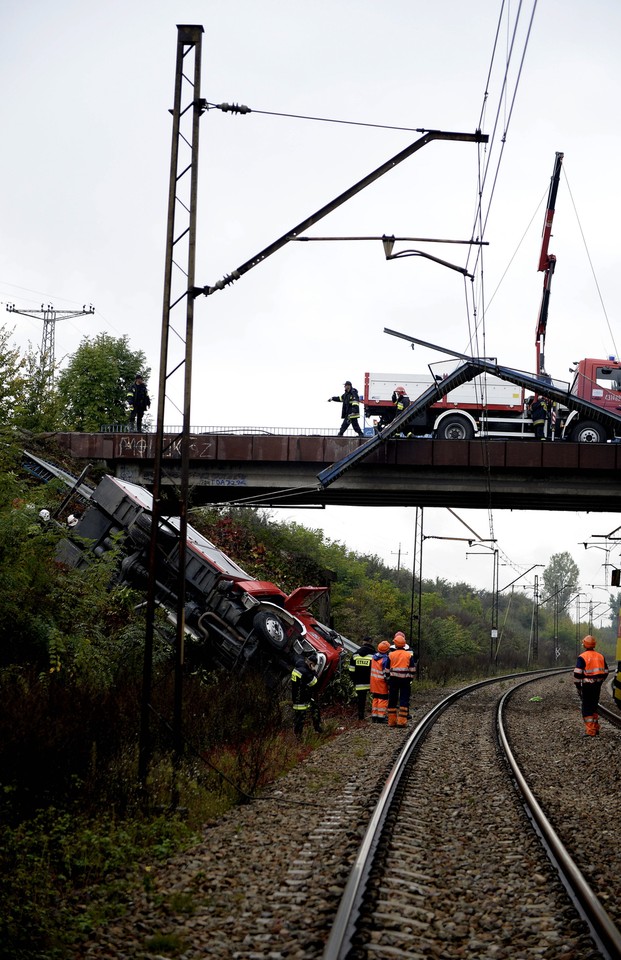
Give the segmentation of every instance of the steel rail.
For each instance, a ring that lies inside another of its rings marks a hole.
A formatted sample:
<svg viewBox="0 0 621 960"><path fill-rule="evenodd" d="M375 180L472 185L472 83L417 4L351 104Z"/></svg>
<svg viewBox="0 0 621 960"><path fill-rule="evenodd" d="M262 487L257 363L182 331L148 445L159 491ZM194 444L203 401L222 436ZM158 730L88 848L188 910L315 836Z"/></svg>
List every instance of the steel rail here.
<svg viewBox="0 0 621 960"><path fill-rule="evenodd" d="M364 836L344 890L323 956L323 960L346 960L353 946L352 941L361 914L375 852L385 833L390 812L397 792L404 783L411 764L418 748L442 713L464 695L489 685L521 677L525 674L521 672L491 678L471 684L449 695L425 715L407 739L401 752L388 776ZM550 670L536 671L530 679L564 672L569 668Z"/></svg>
<svg viewBox="0 0 621 960"><path fill-rule="evenodd" d="M607 960L617 960L621 955L621 932L612 920L566 849L529 787L511 750L503 722L504 708L510 697L524 685L533 682L531 678L515 686L504 694L499 703L497 713L497 732L500 745L512 774L515 785L522 798L526 812L549 858L557 870L576 907L588 925L592 936L603 957Z"/></svg>

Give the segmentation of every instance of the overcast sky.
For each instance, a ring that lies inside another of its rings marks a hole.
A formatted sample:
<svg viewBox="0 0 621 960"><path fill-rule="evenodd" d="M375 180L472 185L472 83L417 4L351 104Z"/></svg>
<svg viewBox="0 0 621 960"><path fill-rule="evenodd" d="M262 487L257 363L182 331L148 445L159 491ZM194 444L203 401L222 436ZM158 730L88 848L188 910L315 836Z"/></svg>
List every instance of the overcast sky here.
<svg viewBox="0 0 621 960"><path fill-rule="evenodd" d="M501 0L384 0L109 0L105 3L4 0L0 17L1 130L0 173L0 309L20 348L41 343L42 321L5 314L5 303L28 310L49 303L61 311L92 303L96 314L56 324L56 359L71 355L83 336L128 334L132 348L145 350L151 370L150 393L157 389L177 23L203 25L202 94L210 103L246 103L254 112L240 117L210 109L201 120L196 283L213 284L421 135L382 126L473 132L480 123L491 139L487 153L468 143L433 142L309 231L308 236L397 236L466 239L475 232L478 163L490 165L482 199L487 218L483 274L472 288L459 274L416 256L386 263L380 242L292 243L220 293L196 301L192 422L196 425L337 427L339 410L325 401L349 378L362 390L365 371L422 371L441 357L383 334L384 326L464 351L475 301L487 353L512 366L534 369L534 333L544 276L537 272L545 201L557 150L565 154L550 250L556 257L545 364L554 378L569 378L568 367L581 357L617 354L621 276L617 236L621 210L618 182L621 7L616 0L542 0L524 3L517 28L515 1L500 20ZM604 600L604 552L580 544L621 524L617 515L495 512L491 522L485 511L459 511L465 522L485 539L493 535L510 566L501 570L500 585L558 552L569 551L581 568L582 586L596 600ZM412 563L413 509L334 509L274 514L324 529L329 537L393 563ZM433 540L426 542L424 575L491 587L492 562L485 556L465 557L466 545ZM425 529L436 537L468 535L447 510L426 510ZM418 244L433 255L465 266L468 247ZM342 124L272 115L284 114L349 121Z"/></svg>

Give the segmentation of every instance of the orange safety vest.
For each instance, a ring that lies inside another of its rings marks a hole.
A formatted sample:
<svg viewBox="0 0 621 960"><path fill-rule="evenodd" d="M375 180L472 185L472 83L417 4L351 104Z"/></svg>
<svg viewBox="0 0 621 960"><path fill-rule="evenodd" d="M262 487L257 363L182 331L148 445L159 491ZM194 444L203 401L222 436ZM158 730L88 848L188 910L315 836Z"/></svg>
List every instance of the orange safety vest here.
<svg viewBox="0 0 621 960"><path fill-rule="evenodd" d="M386 654L375 654L372 659L371 665L370 686L371 693L376 694L388 694L388 684L384 676L384 671Z"/></svg>
<svg viewBox="0 0 621 960"><path fill-rule="evenodd" d="M401 648L397 648L389 652L390 672L390 677L394 679L411 680L416 670L412 664L412 651Z"/></svg>
<svg viewBox="0 0 621 960"><path fill-rule="evenodd" d="M585 665L583 671L577 664L574 673L574 680L577 682L592 683L604 681L608 675L608 668L605 659L602 654L594 650L585 650L580 655L578 662L581 658Z"/></svg>

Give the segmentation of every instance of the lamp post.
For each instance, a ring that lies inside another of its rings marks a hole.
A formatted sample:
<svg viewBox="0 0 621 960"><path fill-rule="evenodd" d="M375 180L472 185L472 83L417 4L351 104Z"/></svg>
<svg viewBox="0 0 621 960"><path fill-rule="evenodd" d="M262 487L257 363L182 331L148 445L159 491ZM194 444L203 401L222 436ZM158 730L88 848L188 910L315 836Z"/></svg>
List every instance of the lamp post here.
<svg viewBox="0 0 621 960"><path fill-rule="evenodd" d="M478 542L474 545L482 547L490 551L493 556L493 574L492 597L491 622L490 635L490 665L495 661L495 643L498 637L498 581L499 559L499 552L498 548L488 547L484 542ZM466 552L466 557L473 555L485 555L476 551L471 553Z"/></svg>

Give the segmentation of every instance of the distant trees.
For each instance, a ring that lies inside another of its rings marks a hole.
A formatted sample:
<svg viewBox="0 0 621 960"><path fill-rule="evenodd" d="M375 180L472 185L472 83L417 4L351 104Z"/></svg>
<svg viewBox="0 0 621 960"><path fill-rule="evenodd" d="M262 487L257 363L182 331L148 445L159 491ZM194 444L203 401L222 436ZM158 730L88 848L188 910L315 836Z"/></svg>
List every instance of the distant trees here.
<svg viewBox="0 0 621 960"><path fill-rule="evenodd" d="M103 424L120 423L127 421L126 393L138 372L148 379L150 371L146 366L146 358L143 350L134 351L129 348L128 337L114 338L104 332L91 339L85 337L65 368L58 376L57 387L65 430L98 431Z"/></svg>
<svg viewBox="0 0 621 960"><path fill-rule="evenodd" d="M543 600L548 600L551 606L556 606L557 610L564 611L572 597L579 589L579 569L568 551L551 556L550 561L543 574L545 593Z"/></svg>

